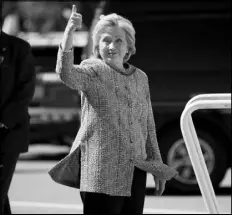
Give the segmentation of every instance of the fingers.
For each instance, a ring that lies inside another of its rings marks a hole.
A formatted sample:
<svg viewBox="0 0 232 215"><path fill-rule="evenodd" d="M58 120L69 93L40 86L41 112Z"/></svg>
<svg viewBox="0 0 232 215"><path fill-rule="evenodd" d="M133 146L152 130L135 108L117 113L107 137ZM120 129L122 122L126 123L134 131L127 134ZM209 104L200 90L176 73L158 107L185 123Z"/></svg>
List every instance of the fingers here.
<svg viewBox="0 0 232 215"><path fill-rule="evenodd" d="M155 180L155 184L156 190L159 190L159 179L157 177Z"/></svg>
<svg viewBox="0 0 232 215"><path fill-rule="evenodd" d="M76 18L82 18L82 15L79 13L77 13L77 10L75 5L73 5L72 10L72 16Z"/></svg>
<svg viewBox="0 0 232 215"><path fill-rule="evenodd" d="M73 19L77 19L82 20L82 15L79 13L73 13L72 16Z"/></svg>
<svg viewBox="0 0 232 215"><path fill-rule="evenodd" d="M157 196L159 195L159 185L160 187L159 183L159 179L156 177L154 177L155 183L155 191L154 195Z"/></svg>
<svg viewBox="0 0 232 215"><path fill-rule="evenodd" d="M77 13L76 5L73 5L72 10L72 16L76 18L80 18L81 20L82 16L80 13Z"/></svg>
<svg viewBox="0 0 232 215"><path fill-rule="evenodd" d="M160 180L160 193L159 191L160 197L162 195L165 189L165 187L166 181L164 180Z"/></svg>
<svg viewBox="0 0 232 215"><path fill-rule="evenodd" d="M154 196L155 194L155 196L159 196L159 191L155 188Z"/></svg>
<svg viewBox="0 0 232 215"><path fill-rule="evenodd" d="M82 15L79 13L77 13L77 9L75 5L73 5L72 8L72 12L67 25L66 27L66 31L68 31L69 33L69 31L73 32L77 29L81 29L82 25Z"/></svg>
<svg viewBox="0 0 232 215"><path fill-rule="evenodd" d="M155 178L155 191L154 195L157 196L161 196L163 193L165 189L166 180L161 180L157 178Z"/></svg>
<svg viewBox="0 0 232 215"><path fill-rule="evenodd" d="M73 5L72 8L72 13L76 13L77 9L76 11L76 5Z"/></svg>

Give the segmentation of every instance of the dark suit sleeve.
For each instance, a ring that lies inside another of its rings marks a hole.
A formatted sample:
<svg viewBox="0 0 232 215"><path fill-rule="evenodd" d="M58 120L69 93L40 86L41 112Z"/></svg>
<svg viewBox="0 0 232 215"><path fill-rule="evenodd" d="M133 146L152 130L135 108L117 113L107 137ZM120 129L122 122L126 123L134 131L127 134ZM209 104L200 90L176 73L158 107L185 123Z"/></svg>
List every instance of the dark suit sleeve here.
<svg viewBox="0 0 232 215"><path fill-rule="evenodd" d="M31 48L29 44L25 42L24 46L20 47L21 48L20 53L21 53L16 61L16 85L13 96L12 96L2 110L2 117L1 122L6 125L9 129L13 128L15 125L19 123L27 117L28 111L28 107L32 98L34 94L35 88L35 78L34 59L31 53Z"/></svg>

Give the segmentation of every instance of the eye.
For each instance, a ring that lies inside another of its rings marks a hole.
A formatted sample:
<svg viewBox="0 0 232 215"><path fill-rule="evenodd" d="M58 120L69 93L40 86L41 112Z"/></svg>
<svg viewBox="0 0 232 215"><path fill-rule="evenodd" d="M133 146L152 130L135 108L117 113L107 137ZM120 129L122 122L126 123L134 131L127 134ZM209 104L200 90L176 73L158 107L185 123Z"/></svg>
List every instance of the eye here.
<svg viewBox="0 0 232 215"><path fill-rule="evenodd" d="M109 42L110 44L110 39L108 38L104 38L102 41L108 44Z"/></svg>
<svg viewBox="0 0 232 215"><path fill-rule="evenodd" d="M115 41L118 42L122 42L122 39L119 38Z"/></svg>

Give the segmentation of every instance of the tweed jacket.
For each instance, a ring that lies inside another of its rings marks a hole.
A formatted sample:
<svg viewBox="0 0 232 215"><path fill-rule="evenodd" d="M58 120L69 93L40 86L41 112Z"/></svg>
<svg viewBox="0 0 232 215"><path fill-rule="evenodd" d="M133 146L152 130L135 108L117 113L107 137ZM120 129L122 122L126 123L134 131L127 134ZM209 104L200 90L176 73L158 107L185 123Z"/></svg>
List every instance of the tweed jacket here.
<svg viewBox="0 0 232 215"><path fill-rule="evenodd" d="M58 53L56 70L64 84L70 88L81 92L81 107L82 111L81 118L81 126L73 143L70 154L74 153L77 147L81 147L81 170L80 191L103 193L116 196L130 196L134 169L135 166L148 172L152 172L154 170L163 171L164 175L171 170L162 161L157 141L155 125L151 103L148 81L147 75L139 69L129 64L128 73L122 73L112 68L100 59L93 58L82 61L80 65L73 65L73 50L67 51L63 51L60 46ZM169 176L165 175L166 179L171 179L169 178L176 174L172 172Z"/></svg>

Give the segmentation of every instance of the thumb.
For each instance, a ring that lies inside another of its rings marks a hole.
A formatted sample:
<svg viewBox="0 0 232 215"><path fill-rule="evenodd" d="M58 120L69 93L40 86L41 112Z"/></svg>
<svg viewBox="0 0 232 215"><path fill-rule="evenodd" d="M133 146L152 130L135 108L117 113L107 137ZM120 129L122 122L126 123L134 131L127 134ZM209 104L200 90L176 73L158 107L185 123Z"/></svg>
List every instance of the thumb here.
<svg viewBox="0 0 232 215"><path fill-rule="evenodd" d="M72 13L76 13L76 5L73 5L72 9Z"/></svg>

